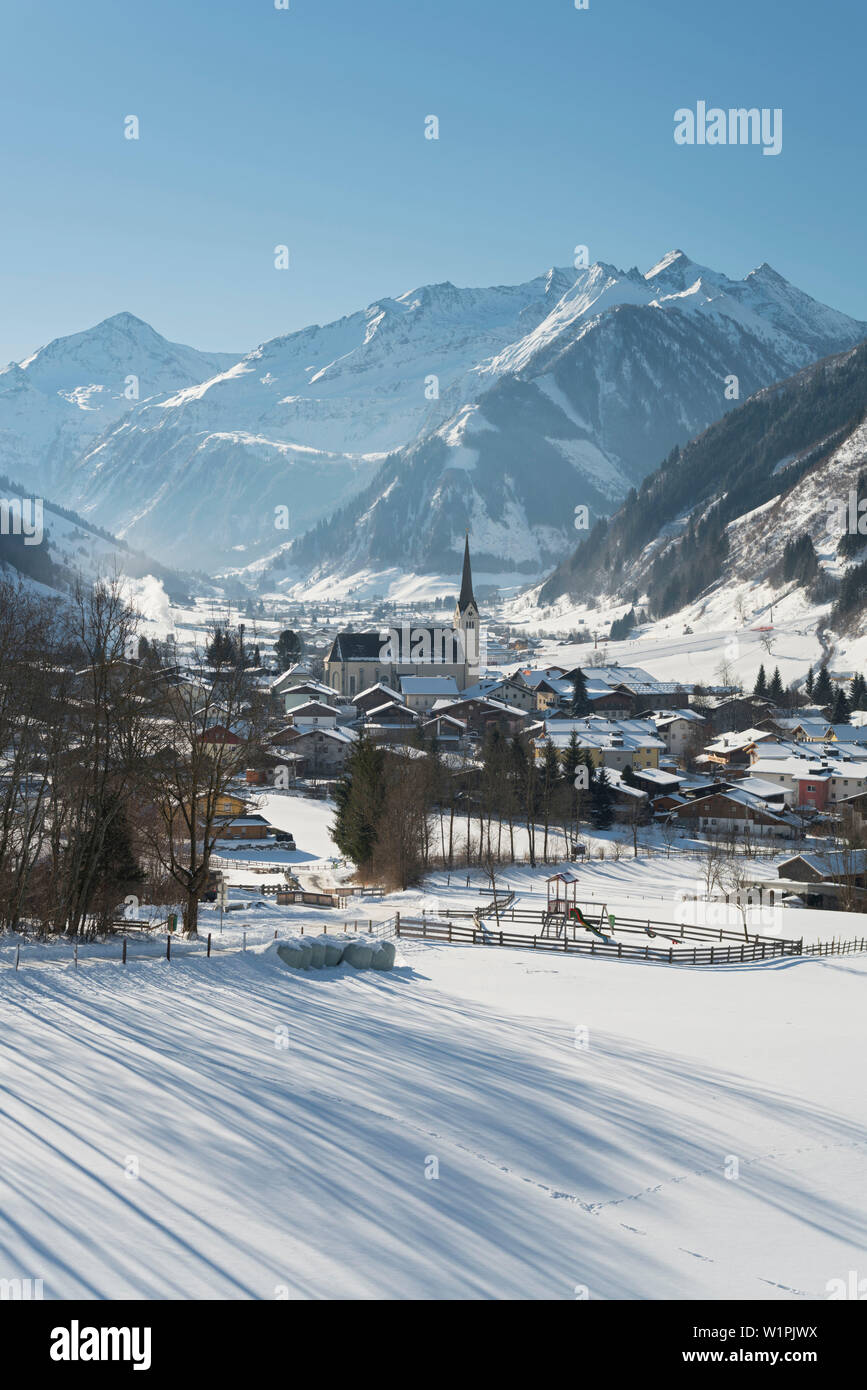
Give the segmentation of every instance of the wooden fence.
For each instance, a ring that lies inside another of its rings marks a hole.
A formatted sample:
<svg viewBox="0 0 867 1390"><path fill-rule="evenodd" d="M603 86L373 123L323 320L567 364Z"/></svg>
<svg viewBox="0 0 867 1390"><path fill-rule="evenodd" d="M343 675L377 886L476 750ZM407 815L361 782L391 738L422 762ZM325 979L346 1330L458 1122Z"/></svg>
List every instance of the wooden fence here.
<svg viewBox="0 0 867 1390"><path fill-rule="evenodd" d="M612 929L615 933L651 938L664 938L668 945L673 939L677 945L689 941L759 945L779 943L780 938L762 935L751 931L686 923L673 923L655 919L616 916L615 927L609 928L605 920L599 923L600 904L590 905L580 902L576 905L581 908L587 920L607 934ZM505 921L532 927L536 931L526 933L525 940L532 935L546 937L559 926L560 931L585 934L585 929L559 915L550 923L546 911L502 906L499 910L498 928ZM429 913L424 909L420 915L422 919L438 918L467 919L480 925L480 909L455 909L448 907L441 913ZM484 911L486 916L495 911L492 905ZM791 940L787 944L794 947L801 944Z"/></svg>
<svg viewBox="0 0 867 1390"><path fill-rule="evenodd" d="M805 947L803 943L770 938L711 945L669 944L667 950L647 943L643 945L619 941L604 942L592 937L588 939L519 934L480 926L465 926L449 922L432 922L425 919L401 917L396 925L396 936L459 944L477 944L623 959L684 965L727 965L814 954L828 955L867 950L867 940L825 943L816 947Z"/></svg>

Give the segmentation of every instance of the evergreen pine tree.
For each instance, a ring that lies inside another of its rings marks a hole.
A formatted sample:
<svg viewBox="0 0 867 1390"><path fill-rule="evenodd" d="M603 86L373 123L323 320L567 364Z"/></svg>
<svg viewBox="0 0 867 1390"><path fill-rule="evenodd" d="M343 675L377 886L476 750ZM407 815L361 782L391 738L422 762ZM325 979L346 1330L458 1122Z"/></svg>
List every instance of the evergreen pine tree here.
<svg viewBox="0 0 867 1390"><path fill-rule="evenodd" d="M805 683L805 692L809 699L813 699L814 685L814 676L812 666L809 667Z"/></svg>
<svg viewBox="0 0 867 1390"><path fill-rule="evenodd" d="M287 670L300 659L302 652L301 642L296 632L290 629L281 632L275 646L275 657L281 673Z"/></svg>
<svg viewBox="0 0 867 1390"><path fill-rule="evenodd" d="M842 687L837 687L834 697L832 717L831 722L834 724L846 724L850 722L850 712L849 703Z"/></svg>
<svg viewBox="0 0 867 1390"><path fill-rule="evenodd" d="M347 759L343 776L338 780L335 790L337 813L331 828L332 837L343 854L350 858L359 866L370 864L377 841L377 832L385 795L384 751L363 735L358 738Z"/></svg>
<svg viewBox="0 0 867 1390"><path fill-rule="evenodd" d="M573 692L570 711L572 717L579 718L587 714L590 709L590 703L587 696L586 679L581 669L577 667L573 680Z"/></svg>
<svg viewBox="0 0 867 1390"><path fill-rule="evenodd" d="M819 705L824 706L831 704L834 697L834 689L826 665L822 664L814 683L812 695L814 702Z"/></svg>
<svg viewBox="0 0 867 1390"><path fill-rule="evenodd" d="M764 665L762 664L759 669L753 691L754 695L764 697L767 695L767 680Z"/></svg>
<svg viewBox="0 0 867 1390"><path fill-rule="evenodd" d="M603 830L609 828L613 819L613 811L612 804L613 796L611 787L605 767L601 765L596 775L593 779L590 789L591 797L591 819L595 828Z"/></svg>
<svg viewBox="0 0 867 1390"><path fill-rule="evenodd" d="M575 769L582 760L581 751L578 745L577 733L573 730L570 736L569 746L564 750L562 761L564 775L570 783L574 782Z"/></svg>
<svg viewBox="0 0 867 1390"><path fill-rule="evenodd" d="M768 695L775 705L780 705L784 697L784 689L778 666L776 667L768 687Z"/></svg>

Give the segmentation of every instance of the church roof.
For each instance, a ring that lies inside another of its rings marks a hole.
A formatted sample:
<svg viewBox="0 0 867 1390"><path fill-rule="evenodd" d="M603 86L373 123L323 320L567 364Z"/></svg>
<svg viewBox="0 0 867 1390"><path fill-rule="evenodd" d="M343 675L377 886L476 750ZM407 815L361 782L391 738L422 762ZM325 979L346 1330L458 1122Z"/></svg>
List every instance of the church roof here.
<svg viewBox="0 0 867 1390"><path fill-rule="evenodd" d="M477 607L473 592L468 536L467 534L465 541L461 588L458 603L460 614L464 613L470 604Z"/></svg>

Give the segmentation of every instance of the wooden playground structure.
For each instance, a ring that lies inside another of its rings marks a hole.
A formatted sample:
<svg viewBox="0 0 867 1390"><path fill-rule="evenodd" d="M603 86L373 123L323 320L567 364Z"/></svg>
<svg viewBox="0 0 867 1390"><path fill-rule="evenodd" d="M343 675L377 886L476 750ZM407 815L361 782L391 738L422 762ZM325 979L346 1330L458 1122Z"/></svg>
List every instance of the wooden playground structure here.
<svg viewBox="0 0 867 1390"><path fill-rule="evenodd" d="M579 880L577 876L567 872L559 872L547 878L547 906L543 916L540 936L566 940L571 930L572 939L576 941L578 931L589 933L605 943L609 940L607 932L615 926L615 917L608 912L606 903L600 904L598 922L592 922L588 910L578 902L577 895Z"/></svg>

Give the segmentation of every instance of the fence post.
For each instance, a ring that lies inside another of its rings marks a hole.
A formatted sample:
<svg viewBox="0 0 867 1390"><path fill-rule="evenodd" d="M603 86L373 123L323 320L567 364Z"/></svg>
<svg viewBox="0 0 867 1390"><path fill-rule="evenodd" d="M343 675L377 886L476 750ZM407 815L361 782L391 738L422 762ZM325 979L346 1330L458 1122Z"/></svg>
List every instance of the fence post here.
<svg viewBox="0 0 867 1390"><path fill-rule="evenodd" d="M20 953L20 943L18 943L16 947L16 951L15 970L17 971L19 967Z"/></svg>
<svg viewBox="0 0 867 1390"><path fill-rule="evenodd" d="M171 933L167 933L166 948L166 958L169 962L171 958Z"/></svg>
<svg viewBox="0 0 867 1390"><path fill-rule="evenodd" d="M396 937L400 938L400 912L396 910L395 917L395 933Z"/></svg>
<svg viewBox="0 0 867 1390"><path fill-rule="evenodd" d="M211 952L212 935L209 931L207 938L207 957L210 958ZM276 936L276 930L275 932L275 938Z"/></svg>
<svg viewBox="0 0 867 1390"><path fill-rule="evenodd" d="M126 966L127 960L127 941L124 937L122 948L122 964Z"/></svg>
<svg viewBox="0 0 867 1390"><path fill-rule="evenodd" d="M77 940L74 945L74 965L77 969L78 961L78 945Z"/></svg>

